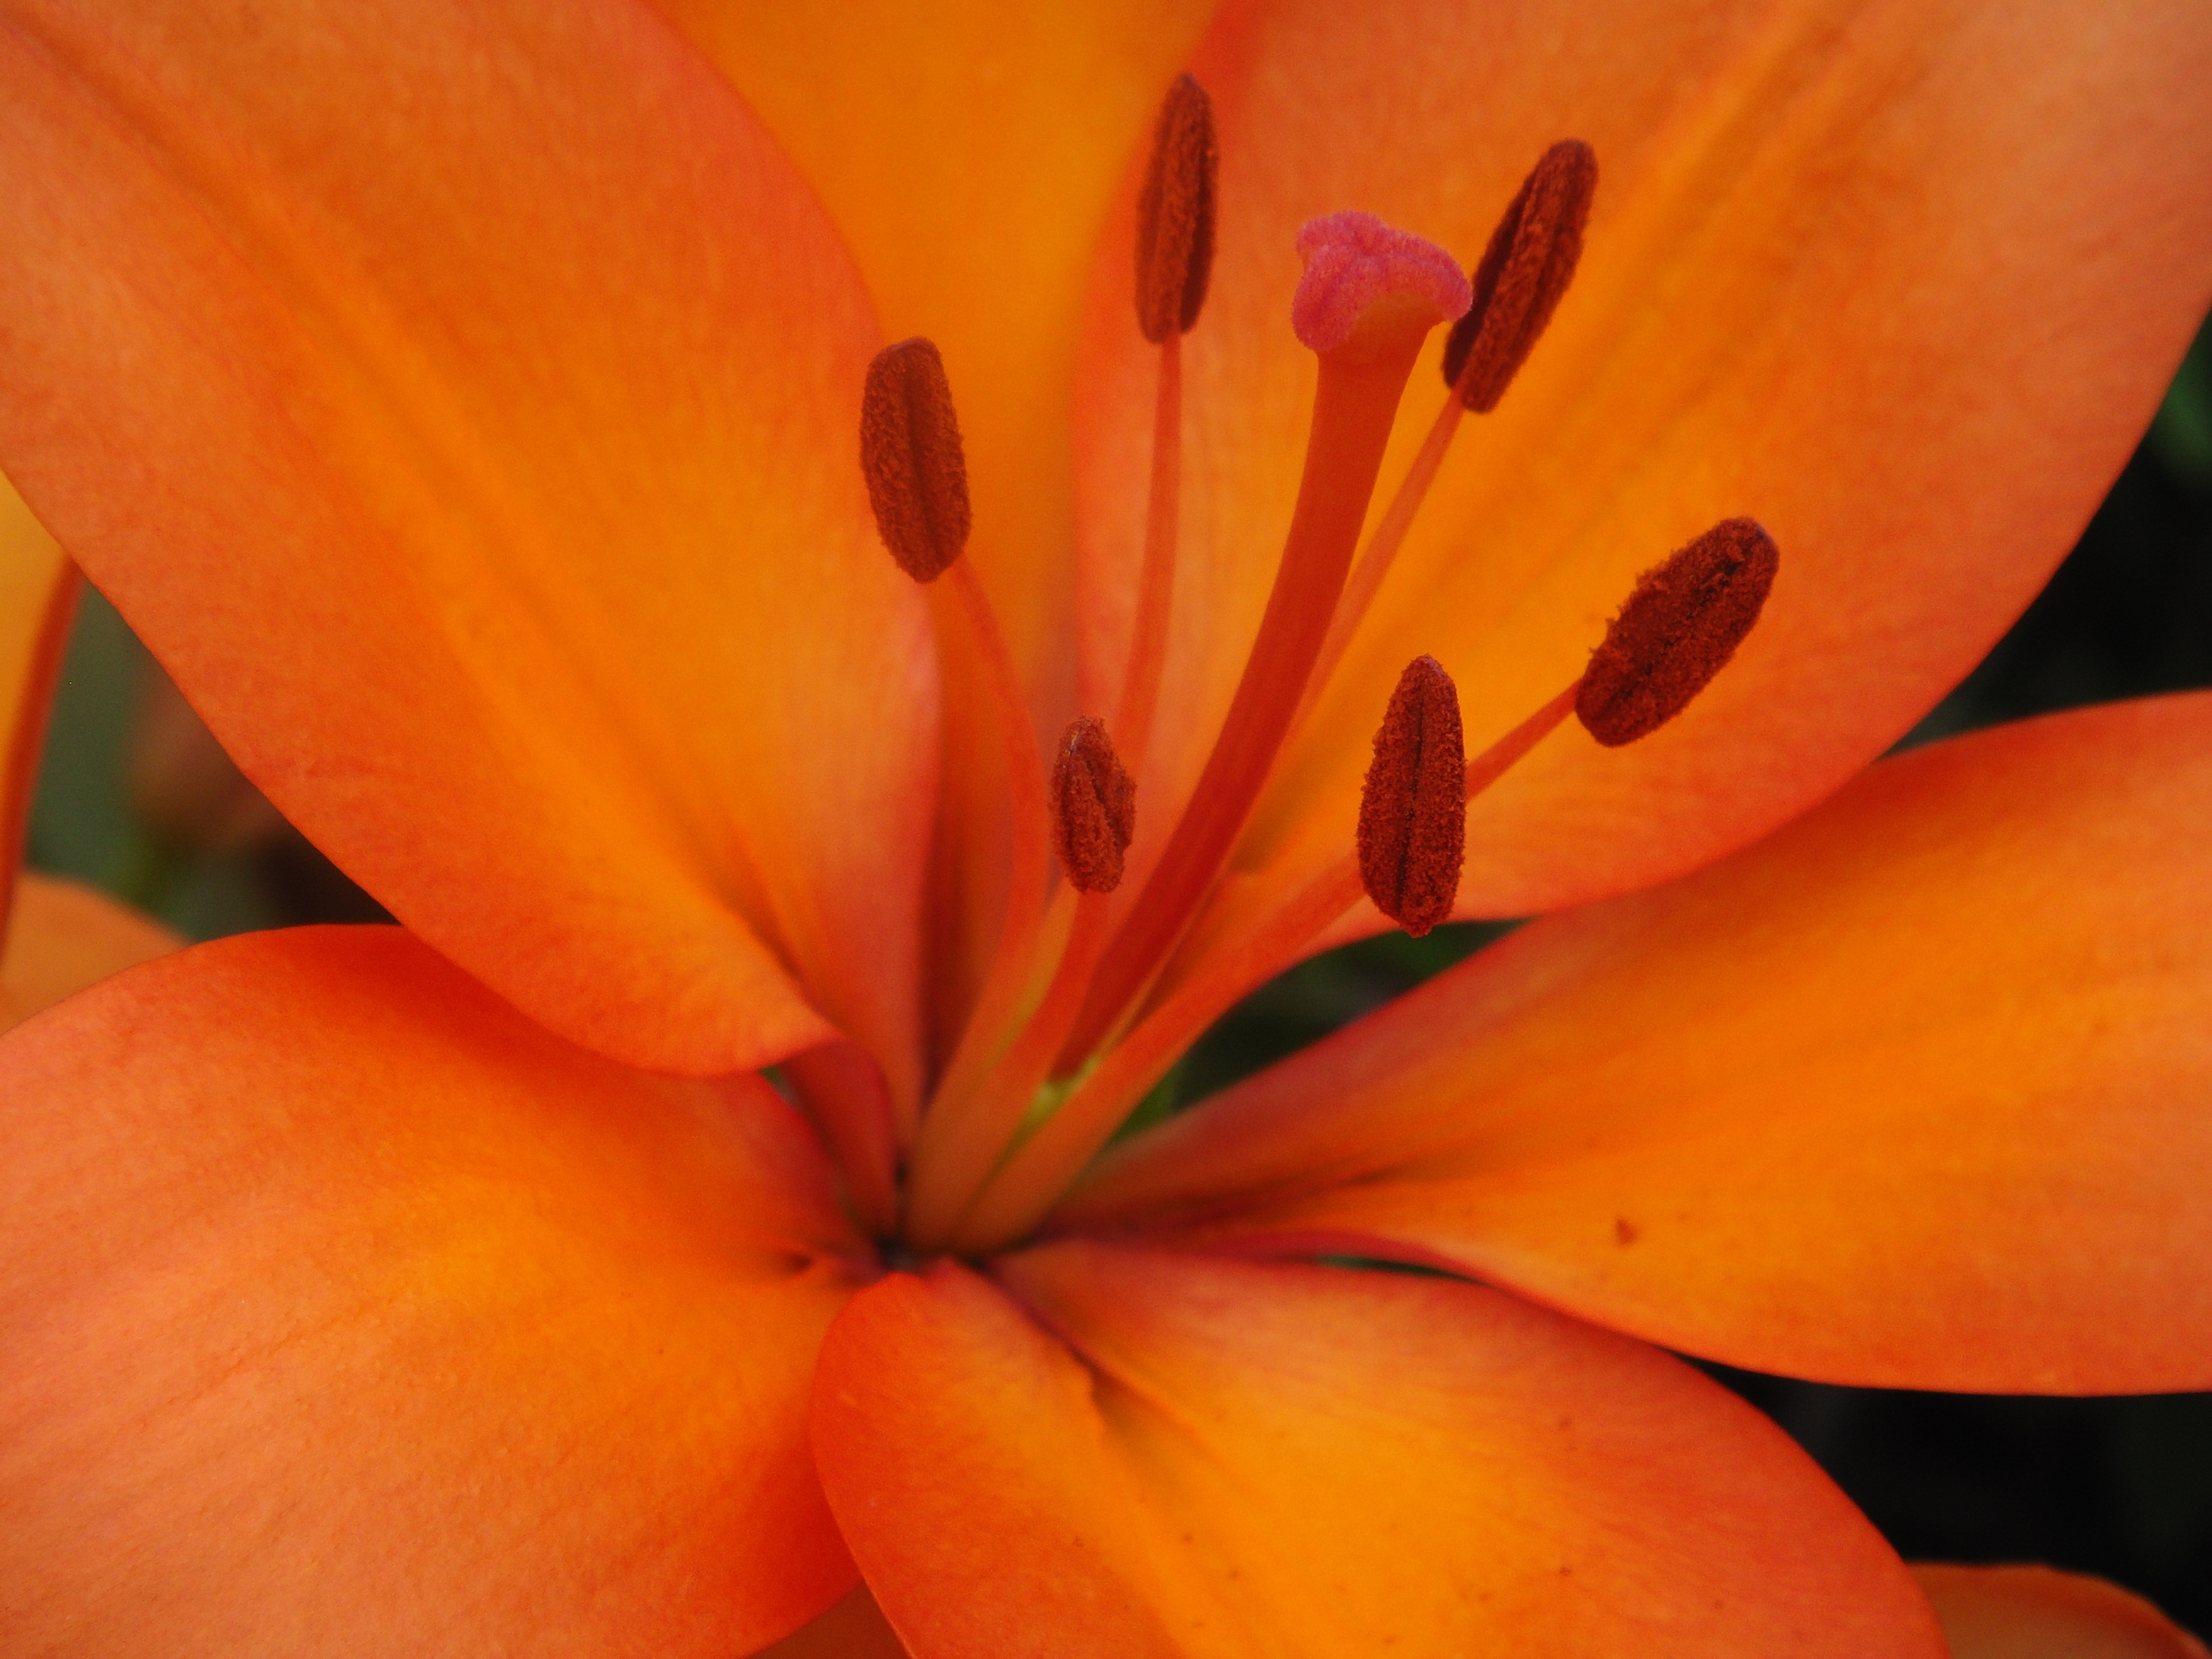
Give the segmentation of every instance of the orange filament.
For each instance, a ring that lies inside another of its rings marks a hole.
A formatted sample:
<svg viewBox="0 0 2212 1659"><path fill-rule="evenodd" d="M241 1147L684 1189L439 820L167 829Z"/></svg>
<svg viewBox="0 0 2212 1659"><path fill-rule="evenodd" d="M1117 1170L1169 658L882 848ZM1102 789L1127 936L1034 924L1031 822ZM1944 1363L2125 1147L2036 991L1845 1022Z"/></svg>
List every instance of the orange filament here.
<svg viewBox="0 0 2212 1659"><path fill-rule="evenodd" d="M1363 215L1341 214L1309 226L1300 240L1310 257L1293 312L1301 334L1319 353L1319 375L1303 475L1285 549L1251 653L1202 776L1144 888L1110 944L1061 1060L1063 1070L1079 1065L1149 983L1216 879L1261 790L1301 702L1336 608L1406 380L1427 330L1464 300L1464 278L1440 250Z"/></svg>
<svg viewBox="0 0 2212 1659"><path fill-rule="evenodd" d="M861 420L861 463L879 535L903 572L918 582L931 583L961 557L971 528L971 513L963 448L954 405L940 354L931 341L917 336L884 348L869 365Z"/></svg>
<svg viewBox="0 0 2212 1659"><path fill-rule="evenodd" d="M1162 104L1139 209L1135 294L1141 333L1160 347L1145 545L1129 660L1115 719L1131 766L1142 770L1165 657L1179 528L1180 470L1181 335L1194 325L1204 298L1212 264L1217 161L1210 101L1199 83L1187 74L1179 77Z"/></svg>
<svg viewBox="0 0 2212 1659"><path fill-rule="evenodd" d="M1195 79L1183 73L1170 88L1158 114L1153 146L1138 205L1135 297L1140 329L1147 341L1161 344L1194 326L1207 293L1214 250L1217 156L1210 99Z"/></svg>
<svg viewBox="0 0 2212 1659"><path fill-rule="evenodd" d="M966 1085L1019 998L1042 910L1047 874L1045 789L1041 764L1018 672L987 596L963 554L971 523L964 452L955 407L940 353L928 339L916 336L885 348L871 362L864 391L860 435L862 469L880 536L902 571L921 584L951 575L940 595L940 640L964 640L979 660L1003 743L1010 794L1010 882L1000 940L976 1003L938 1091ZM895 1125L900 1140L910 1139L917 1125L902 1118Z"/></svg>
<svg viewBox="0 0 2212 1659"><path fill-rule="evenodd" d="M1465 850L1465 758L1456 689L1435 658L1423 655L1409 664L1398 682L1373 743L1373 757L1363 785L1356 849L1363 888L1378 910L1417 938L1449 917L1457 891Z"/></svg>
<svg viewBox="0 0 2212 1659"><path fill-rule="evenodd" d="M1465 778L1466 798L1471 802L1573 713L1583 681L1578 679L1467 764Z"/></svg>
<svg viewBox="0 0 2212 1659"><path fill-rule="evenodd" d="M1179 334L1171 334L1161 342L1145 545L1130 655L1113 726L1122 733L1128 764L1141 771L1146 757L1165 659L1178 544L1179 505L1181 373Z"/></svg>
<svg viewBox="0 0 2212 1659"><path fill-rule="evenodd" d="M1726 664L1757 619L1778 569L1778 552L1770 536L1754 520L1740 518L1722 521L1642 576L1594 653L1581 685L1576 711L1594 739L1609 748L1629 743L1653 732L1682 711Z"/></svg>
<svg viewBox="0 0 2212 1659"><path fill-rule="evenodd" d="M1448 335L1443 375L1470 410L1486 413L1494 408L1541 334L1574 274L1597 181L1595 152L1579 140L1554 143L1532 169L1497 227L1473 277L1474 302Z"/></svg>
<svg viewBox="0 0 2212 1659"><path fill-rule="evenodd" d="M1010 790L1009 887L999 938L976 1002L933 1098L932 1108L974 1086L1016 1014L1030 975L1044 906L1049 860L1046 780L1028 708L1009 649L987 597L967 560L954 565L942 591L949 590L981 660L1003 746Z"/></svg>

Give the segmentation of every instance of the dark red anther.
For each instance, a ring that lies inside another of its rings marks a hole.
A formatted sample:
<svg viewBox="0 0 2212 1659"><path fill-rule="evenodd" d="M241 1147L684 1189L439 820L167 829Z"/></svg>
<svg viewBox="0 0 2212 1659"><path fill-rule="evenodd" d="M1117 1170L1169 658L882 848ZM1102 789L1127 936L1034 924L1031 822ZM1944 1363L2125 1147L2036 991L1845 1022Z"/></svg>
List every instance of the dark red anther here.
<svg viewBox="0 0 2212 1659"><path fill-rule="evenodd" d="M947 377L938 349L927 338L915 337L885 347L870 363L861 418L861 461L872 507L883 541L902 570L918 582L932 582L961 556L971 527L971 512L961 437Z"/></svg>
<svg viewBox="0 0 2212 1659"><path fill-rule="evenodd" d="M1757 620L1778 569L1778 549L1763 527L1749 518L1731 518L1713 526L1659 565L1643 573L1593 655L1578 690L1576 713L1594 737L1606 747L1619 747L1648 734L1682 711L1724 666Z"/></svg>
<svg viewBox="0 0 2212 1659"><path fill-rule="evenodd" d="M1597 162L1591 146L1577 139L1555 143L1536 164L1502 219L1472 278L1474 302L1448 337L1443 374L1469 410L1486 413L1494 408L1545 327L1574 275L1597 180Z"/></svg>
<svg viewBox="0 0 2212 1659"><path fill-rule="evenodd" d="M1143 337L1156 344L1194 326L1206 296L1214 246L1217 156L1210 100L1197 81L1184 73L1172 84L1159 111L1151 155L1138 204L1136 263L1136 309Z"/></svg>
<svg viewBox="0 0 2212 1659"><path fill-rule="evenodd" d="M1373 743L1373 756L1362 791L1356 847L1363 885L1378 909L1417 938L1450 915L1463 864L1465 832L1465 762L1460 712L1454 682L1434 658L1424 655L1409 664L1402 675Z"/></svg>
<svg viewBox="0 0 2212 1659"><path fill-rule="evenodd" d="M1071 883L1081 893L1110 893L1119 885L1134 826L1134 782L1121 764L1101 719L1084 716L1071 723L1058 748L1051 784L1052 819L1056 851Z"/></svg>

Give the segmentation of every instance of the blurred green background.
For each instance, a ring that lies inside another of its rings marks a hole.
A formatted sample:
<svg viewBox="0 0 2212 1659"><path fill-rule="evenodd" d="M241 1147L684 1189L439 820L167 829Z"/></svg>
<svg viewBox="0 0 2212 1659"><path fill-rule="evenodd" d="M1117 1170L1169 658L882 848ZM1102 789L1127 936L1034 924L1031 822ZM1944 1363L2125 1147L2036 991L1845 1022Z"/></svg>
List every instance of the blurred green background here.
<svg viewBox="0 0 2212 1659"><path fill-rule="evenodd" d="M1966 1561L2036 1560L2104 1575L2147 1594L2194 1630L2212 1632L2212 1394L2082 1401L1943 1395L1831 1387L1708 1367L1795 1435L1909 1557ZM126 625L96 595L88 595L71 648L31 824L29 857L37 867L95 881L196 938L301 921L377 919L380 909L192 744L169 690ZM2147 436L2057 577L1981 666L1907 739L1908 743L2065 707L2212 684L2212 326L2200 334ZM1311 961L1257 992L1207 1035L1147 1109L1172 1110L1310 1042L1462 957L1502 929L1453 926L1418 941L1387 935Z"/></svg>

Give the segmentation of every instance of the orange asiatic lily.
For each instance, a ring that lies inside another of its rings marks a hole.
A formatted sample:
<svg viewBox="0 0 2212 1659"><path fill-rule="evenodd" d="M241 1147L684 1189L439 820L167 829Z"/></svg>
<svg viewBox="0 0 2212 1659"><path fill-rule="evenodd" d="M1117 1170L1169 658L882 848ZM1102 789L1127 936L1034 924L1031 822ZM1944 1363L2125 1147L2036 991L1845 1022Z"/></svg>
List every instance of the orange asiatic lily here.
<svg viewBox="0 0 2212 1659"><path fill-rule="evenodd" d="M1979 656L2062 555L2152 408L2212 280L2212 21L2198 5L1449 5L1054 9L673 6L671 22L628 0L270 0L217 15L8 0L0 42L0 462L262 788L405 926L250 935L165 956L43 1012L0 1043L0 1647L15 1651L743 1653L794 1632L802 1649L972 1654L1940 1653L1931 1601L1860 1516L1766 1420L1652 1343L1832 1380L1988 1389L2168 1389L2212 1384L2207 1211L2212 698L2181 697L2035 722L1863 770ZM1423 653L1448 666L1474 745L1549 731L1468 807L1460 915L1559 911L1377 1016L1094 1162L1114 1123L1215 1011L1299 955L1384 923L1342 891L1376 720ZM1532 159L1571 135L1604 170L1575 283L1509 395L1456 439L1357 631L1329 643L1333 586L1285 595L1326 684L1261 675L1281 749L1217 764L1286 547L1340 583L1374 481L1413 475L1424 434L1382 372L1458 300L1416 232L1471 263ZM1550 721L1639 570L1738 513L1786 549L1764 619L1688 712L1626 749ZM1215 100L1217 241L1198 326L1155 344L1132 317L1148 127L1184 63ZM1033 734L1118 709L1156 668L1149 741L1127 742L1137 834L1085 726L1054 794ZM1397 273L1328 326L1300 291L1299 227L1342 210L1341 246ZM941 347L969 464L962 553L936 384L884 341L921 333ZM925 589L887 559L870 488L951 557ZM864 388L889 384L916 477L862 458ZM1214 857L1164 852L1199 808L1232 819ZM2036 1597L1977 1579L1947 1612ZM1047 899L1049 827L1075 878Z"/></svg>

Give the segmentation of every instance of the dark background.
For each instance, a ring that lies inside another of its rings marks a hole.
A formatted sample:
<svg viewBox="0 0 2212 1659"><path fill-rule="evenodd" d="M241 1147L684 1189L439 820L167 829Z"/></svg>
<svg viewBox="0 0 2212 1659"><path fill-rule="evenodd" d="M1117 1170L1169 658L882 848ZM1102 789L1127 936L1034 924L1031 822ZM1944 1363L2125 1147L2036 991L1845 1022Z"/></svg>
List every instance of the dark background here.
<svg viewBox="0 0 2212 1659"><path fill-rule="evenodd" d="M2212 1394L2079 1400L1948 1395L1834 1387L1708 1367L1795 1435L1909 1558L1979 1562L2032 1560L2104 1575L2150 1596L2188 1627L2212 1633ZM2212 684L2212 326L2198 341L2147 435L2054 581L1978 669L1907 740L1908 743L2066 707ZM73 644L34 817L29 853L35 865L96 881L198 937L300 921L373 919L378 909L284 826L206 834L183 812L133 802L128 758L149 669L144 652L112 611L89 595ZM1174 1079L1176 1102L1184 1104L1309 1042L1469 953L1497 929L1449 926L1419 941L1392 934L1314 959L1256 993L1201 1041Z"/></svg>

